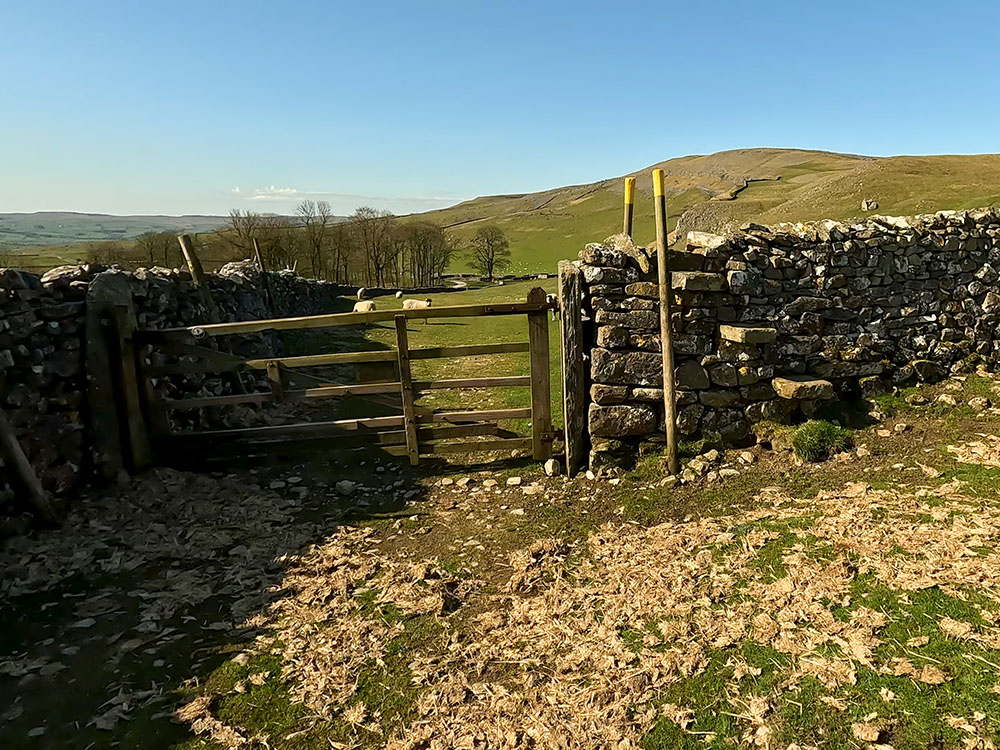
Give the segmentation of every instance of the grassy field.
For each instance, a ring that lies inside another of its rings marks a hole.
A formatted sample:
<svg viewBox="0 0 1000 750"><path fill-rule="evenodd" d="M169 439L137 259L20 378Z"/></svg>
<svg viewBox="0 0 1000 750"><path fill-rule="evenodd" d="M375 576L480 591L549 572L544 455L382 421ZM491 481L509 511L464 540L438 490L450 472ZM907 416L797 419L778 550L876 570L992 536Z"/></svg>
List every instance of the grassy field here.
<svg viewBox="0 0 1000 750"><path fill-rule="evenodd" d="M213 230L225 224L225 217L215 216L118 216L70 212L44 211L35 213L0 213L0 248L25 248L39 246L70 246L83 242L115 241L133 238L148 232L200 232Z"/></svg>
<svg viewBox="0 0 1000 750"><path fill-rule="evenodd" d="M672 231L681 219L682 230L722 231L752 221L763 223L831 218L843 220L861 215L860 201L872 197L880 203L877 213L896 215L984 206L1000 202L1000 155L872 158L792 149L748 149L668 160L631 174L637 178L637 187L634 237L641 244L654 240L650 168L659 167L666 173L669 225ZM485 223L496 224L509 234L515 273L551 270L559 259L574 257L583 245L620 231L623 179L617 178L525 195L482 198L421 216L449 227L462 245ZM756 178L732 200L718 200L747 178Z"/></svg>
<svg viewBox="0 0 1000 750"><path fill-rule="evenodd" d="M413 348L462 345L482 343L519 343L527 341L527 320L525 315L471 318L434 319L426 323L412 322L408 330L409 345ZM413 361L412 367L414 379L437 379L529 374L528 353ZM436 408L502 408L529 405L528 388L497 388L462 392L445 390L428 392L418 400L421 405ZM523 302L531 288L540 287L550 294L556 294L556 279L545 279L536 281L519 282L464 292L430 295L434 306ZM553 417L557 425L561 423L560 361L558 320L549 319L550 371L553 394ZM383 346L394 346L395 336L394 326L387 323L371 326L366 335L369 340ZM378 309L397 309L402 307L402 301L391 297L377 299Z"/></svg>
<svg viewBox="0 0 1000 750"><path fill-rule="evenodd" d="M408 327L409 348L440 347L487 343L527 343L527 318L523 315L484 317L433 319L428 322L412 321ZM454 379L476 377L529 375L528 353L512 353L413 361L412 376L419 380ZM339 329L302 336L289 337L290 354L307 354L325 351L368 351L395 348L394 323L388 322L350 329ZM419 395L417 405L437 409L477 409L526 407L530 405L529 389L525 387L501 387L488 389L434 390ZM429 295L434 306L524 302L530 289L540 287L550 294L556 294L556 279L542 279ZM548 326L550 349L549 358L553 424L558 427L562 422L559 321L550 319ZM342 415L346 417L371 416L371 404L361 399L345 403ZM402 308L402 300L388 296L375 299L378 311ZM504 427L528 434L528 420L504 422Z"/></svg>

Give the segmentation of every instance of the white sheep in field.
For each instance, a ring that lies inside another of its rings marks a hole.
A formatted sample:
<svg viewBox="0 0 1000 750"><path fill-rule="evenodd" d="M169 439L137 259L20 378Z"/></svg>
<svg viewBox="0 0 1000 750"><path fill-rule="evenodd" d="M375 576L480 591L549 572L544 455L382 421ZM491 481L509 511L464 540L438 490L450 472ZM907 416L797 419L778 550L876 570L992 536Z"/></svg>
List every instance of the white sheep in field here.
<svg viewBox="0 0 1000 750"><path fill-rule="evenodd" d="M353 311L356 312L374 312L376 308L375 302L370 300L359 300L354 304Z"/></svg>
<svg viewBox="0 0 1000 750"><path fill-rule="evenodd" d="M357 290L356 296L358 301L364 300L368 289L362 287Z"/></svg>
<svg viewBox="0 0 1000 750"><path fill-rule="evenodd" d="M407 299L403 301L402 305L404 310L414 310L427 309L432 306L432 300L428 298L429 299L423 300ZM424 320L425 324L429 321L426 317Z"/></svg>

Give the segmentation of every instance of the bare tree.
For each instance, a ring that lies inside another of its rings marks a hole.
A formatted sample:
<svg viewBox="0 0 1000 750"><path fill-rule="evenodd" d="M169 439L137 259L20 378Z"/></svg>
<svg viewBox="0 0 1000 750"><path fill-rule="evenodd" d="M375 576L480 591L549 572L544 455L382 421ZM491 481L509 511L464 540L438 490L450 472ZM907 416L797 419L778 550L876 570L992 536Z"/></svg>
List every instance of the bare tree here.
<svg viewBox="0 0 1000 750"><path fill-rule="evenodd" d="M310 266L312 277L324 279L328 278L327 257L327 251L330 244L329 230L335 220L328 201L320 201L304 200L296 209L296 213L302 220L304 227L304 240L306 256Z"/></svg>
<svg viewBox="0 0 1000 750"><path fill-rule="evenodd" d="M176 235L172 232L150 232L139 236L135 241L135 250L149 266L160 265L167 267L176 267L182 262L179 246Z"/></svg>
<svg viewBox="0 0 1000 750"><path fill-rule="evenodd" d="M437 282L447 267L454 252L453 244L440 227L432 222L416 221L400 225L398 232L403 245L403 253L407 279L411 286L430 286Z"/></svg>
<svg viewBox="0 0 1000 750"><path fill-rule="evenodd" d="M229 254L244 259L253 257L253 240L260 230L265 217L261 214L248 210L232 209L229 214L229 220L219 232L220 239L227 247Z"/></svg>
<svg viewBox="0 0 1000 750"><path fill-rule="evenodd" d="M91 262L98 264L107 266L118 265L124 267L132 267L134 264L130 260L122 244L116 241L104 241L96 244L90 248L89 253Z"/></svg>
<svg viewBox="0 0 1000 750"><path fill-rule="evenodd" d="M357 209L351 218L351 225L359 250L363 257L365 266L364 282L365 286L383 286L395 280L397 275L394 270L399 250L399 246L395 234L395 216L390 212L367 207L362 207Z"/></svg>
<svg viewBox="0 0 1000 750"><path fill-rule="evenodd" d="M301 229L291 217L269 214L267 215L258 215L254 235L258 240L263 258L268 269L292 269L300 255L302 244L302 236Z"/></svg>
<svg viewBox="0 0 1000 750"><path fill-rule="evenodd" d="M233 258L246 259L254 257L253 240L257 238L266 266L271 269L292 268L300 254L303 239L300 226L291 217L233 209L225 226L216 233L221 245L222 254Z"/></svg>
<svg viewBox="0 0 1000 750"><path fill-rule="evenodd" d="M510 266L510 256L509 243L503 231L495 226L484 226L477 231L472 240L470 263L475 271L492 282L495 274L502 273Z"/></svg>

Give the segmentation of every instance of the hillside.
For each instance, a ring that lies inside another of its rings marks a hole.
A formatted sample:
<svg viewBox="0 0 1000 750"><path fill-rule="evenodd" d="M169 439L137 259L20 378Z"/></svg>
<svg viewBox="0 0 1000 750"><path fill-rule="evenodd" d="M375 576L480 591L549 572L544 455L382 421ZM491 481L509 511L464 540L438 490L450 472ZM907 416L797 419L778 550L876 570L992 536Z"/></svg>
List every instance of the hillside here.
<svg viewBox="0 0 1000 750"><path fill-rule="evenodd" d="M807 150L762 148L736 150L670 159L629 174L638 178L634 230L636 242L646 243L654 240L650 170L656 166L665 170L670 229L723 231L750 221L769 223L827 218L846 219L862 215L861 200L874 199L879 205L876 213L897 215L1000 204L1000 154L873 157ZM583 245L620 231L623 175L589 184L562 187L534 193L480 197L448 208L406 217L434 221L447 228L464 250L478 227L491 223L500 226L510 238L514 273L553 272L559 259L574 258ZM34 214L0 214L0 249L22 247L22 265L36 269L85 257L87 248L79 242L129 238L147 231L199 232L214 229L225 221L221 216L114 216L49 212ZM452 271L469 271L462 253L452 265Z"/></svg>
<svg viewBox="0 0 1000 750"><path fill-rule="evenodd" d="M746 149L667 160L630 174L638 178L634 231L637 242L647 243L654 238L650 170L656 166L665 170L671 230L680 222L682 230L722 231L752 220L763 223L827 218L846 219L863 214L860 201L869 197L879 202L877 213L900 215L946 209L972 208L1000 202L1000 155L870 157L791 149ZM483 223L496 223L510 238L515 272L551 271L559 259L573 257L586 242L598 240L620 229L623 176L590 184L564 187L531 194L483 197L419 216L446 225L463 245Z"/></svg>
<svg viewBox="0 0 1000 750"><path fill-rule="evenodd" d="M44 211L31 213L0 213L0 249L36 247L87 242L129 239L148 232L175 231L179 233L210 231L222 226L227 221L225 217L196 215L176 216L142 215L122 216L69 212Z"/></svg>

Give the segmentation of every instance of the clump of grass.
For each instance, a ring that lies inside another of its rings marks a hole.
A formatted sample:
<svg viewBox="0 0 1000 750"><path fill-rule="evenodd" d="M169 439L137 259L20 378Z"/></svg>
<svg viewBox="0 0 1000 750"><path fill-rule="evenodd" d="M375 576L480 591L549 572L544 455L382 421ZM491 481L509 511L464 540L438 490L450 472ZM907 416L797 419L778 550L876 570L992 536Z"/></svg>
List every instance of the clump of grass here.
<svg viewBox="0 0 1000 750"><path fill-rule="evenodd" d="M850 432L827 421L819 420L810 420L799 427L792 436L792 446L797 456L805 461L815 462L825 460L834 454L850 448L853 444L853 439Z"/></svg>

